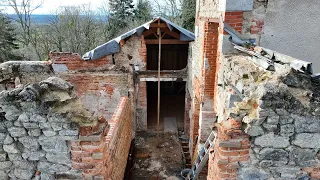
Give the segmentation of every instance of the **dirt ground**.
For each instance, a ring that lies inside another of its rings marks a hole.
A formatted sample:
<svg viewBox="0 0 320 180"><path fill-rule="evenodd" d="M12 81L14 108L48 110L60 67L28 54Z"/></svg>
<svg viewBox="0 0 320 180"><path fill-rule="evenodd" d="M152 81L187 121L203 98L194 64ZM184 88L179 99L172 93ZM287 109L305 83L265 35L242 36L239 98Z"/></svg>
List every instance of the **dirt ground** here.
<svg viewBox="0 0 320 180"><path fill-rule="evenodd" d="M184 179L180 176L180 173L183 168L183 152L177 135L169 134L160 134L160 135L149 133L144 133L140 134L137 134L135 141L135 153L134 159L133 166L131 170L131 179L134 180L180 180Z"/></svg>

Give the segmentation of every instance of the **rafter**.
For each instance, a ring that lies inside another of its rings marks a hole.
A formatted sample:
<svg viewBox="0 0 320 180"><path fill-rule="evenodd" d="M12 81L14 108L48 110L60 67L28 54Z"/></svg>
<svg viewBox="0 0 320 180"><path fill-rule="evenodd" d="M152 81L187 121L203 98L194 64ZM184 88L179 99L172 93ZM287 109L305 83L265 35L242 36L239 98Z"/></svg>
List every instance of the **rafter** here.
<svg viewBox="0 0 320 180"><path fill-rule="evenodd" d="M154 24L154 23L149 25L151 26L149 27L154 28L163 28L168 27L166 23Z"/></svg>
<svg viewBox="0 0 320 180"><path fill-rule="evenodd" d="M189 44L189 42L187 41L182 41L175 39L163 39L161 42L161 44ZM145 40L146 44L159 44L159 40L157 39L149 39Z"/></svg>

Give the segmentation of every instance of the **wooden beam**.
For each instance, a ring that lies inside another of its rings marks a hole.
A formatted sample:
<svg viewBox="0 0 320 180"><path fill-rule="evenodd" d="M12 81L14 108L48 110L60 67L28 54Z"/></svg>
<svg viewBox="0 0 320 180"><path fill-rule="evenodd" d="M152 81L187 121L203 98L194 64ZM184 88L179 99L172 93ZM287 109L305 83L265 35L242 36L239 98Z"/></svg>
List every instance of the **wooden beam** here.
<svg viewBox="0 0 320 180"><path fill-rule="evenodd" d="M146 37L158 31L156 30L158 29L150 29L142 33L144 36L145 37Z"/></svg>
<svg viewBox="0 0 320 180"><path fill-rule="evenodd" d="M161 37L163 40L163 38L166 34L166 33L165 31Z"/></svg>
<svg viewBox="0 0 320 180"><path fill-rule="evenodd" d="M164 32L169 35L177 39L180 39L180 34L176 32L172 31L167 27L165 28L161 28L161 31ZM153 29L150 29L142 33L144 36L145 37L152 35L152 34L157 32L157 29L155 28L151 28Z"/></svg>
<svg viewBox="0 0 320 180"><path fill-rule="evenodd" d="M161 23L159 24L150 24L150 27L153 28L164 28L168 27L166 23Z"/></svg>
<svg viewBox="0 0 320 180"><path fill-rule="evenodd" d="M161 43L162 44L189 44L189 41L182 41L175 39L163 39ZM159 43L158 39L146 39L145 42L146 40L146 44L159 44Z"/></svg>
<svg viewBox="0 0 320 180"><path fill-rule="evenodd" d="M164 31L164 32L177 39L180 39L180 34L173 31L171 31L168 29Z"/></svg>

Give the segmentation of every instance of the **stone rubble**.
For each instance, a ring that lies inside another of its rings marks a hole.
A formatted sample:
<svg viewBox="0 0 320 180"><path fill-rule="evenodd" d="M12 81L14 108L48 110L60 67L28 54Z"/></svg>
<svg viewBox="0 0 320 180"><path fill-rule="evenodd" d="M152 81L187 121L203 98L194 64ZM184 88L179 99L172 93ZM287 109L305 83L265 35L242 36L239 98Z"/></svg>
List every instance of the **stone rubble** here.
<svg viewBox="0 0 320 180"><path fill-rule="evenodd" d="M26 85L12 90L0 92L0 110L4 111L0 115L0 180L11 179L56 179L57 176L76 179L81 178L81 174L77 171L71 170L71 162L70 145L69 141L78 139L80 125L93 123L92 113L82 107L73 90L73 86L60 78L52 77L39 83ZM72 111L68 106L72 105Z"/></svg>
<svg viewBox="0 0 320 180"><path fill-rule="evenodd" d="M241 93L246 97L242 100L239 100L232 105L226 105L227 109L220 117L227 117L232 116L242 120L245 132L250 136L250 142L249 161L240 163L238 178L242 180L255 179L265 180L274 179L312 179L305 170L307 168L315 168L320 166L320 115L318 111L320 103L320 96L319 85L312 81L310 77L303 73L297 72L284 64L280 71L270 72L258 67L253 67L246 59L249 57L240 56L226 56L223 65L223 77L220 82L228 81L229 83L234 85L241 84ZM229 92L233 95L238 95L232 90L228 90L228 85L224 88L219 86L220 98L218 101L223 102L223 101L230 102L222 98L230 97Z"/></svg>

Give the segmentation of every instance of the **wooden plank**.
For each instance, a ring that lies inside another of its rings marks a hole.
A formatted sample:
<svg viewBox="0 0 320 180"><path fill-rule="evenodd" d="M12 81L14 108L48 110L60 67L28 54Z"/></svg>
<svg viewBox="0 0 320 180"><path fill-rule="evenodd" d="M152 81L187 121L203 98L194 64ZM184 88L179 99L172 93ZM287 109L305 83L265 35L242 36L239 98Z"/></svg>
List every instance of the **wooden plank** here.
<svg viewBox="0 0 320 180"><path fill-rule="evenodd" d="M175 39L163 39L161 43L162 44L189 44L189 41L182 41ZM146 39L145 42L146 40L146 44L159 44L159 43L158 39Z"/></svg>
<svg viewBox="0 0 320 180"><path fill-rule="evenodd" d="M168 27L166 23L162 23L158 24L152 23L154 24L150 24L150 27L153 28L163 28Z"/></svg>

